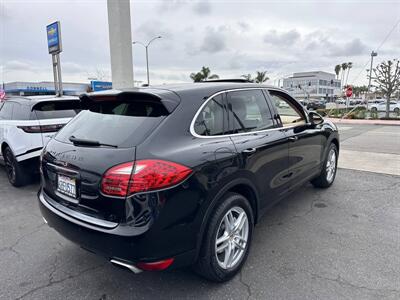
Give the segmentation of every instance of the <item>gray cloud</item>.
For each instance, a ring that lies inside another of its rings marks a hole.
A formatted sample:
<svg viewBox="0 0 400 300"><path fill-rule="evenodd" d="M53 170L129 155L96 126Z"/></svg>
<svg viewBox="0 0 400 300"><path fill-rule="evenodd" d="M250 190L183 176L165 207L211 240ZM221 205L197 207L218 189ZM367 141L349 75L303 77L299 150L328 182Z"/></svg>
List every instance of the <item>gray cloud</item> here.
<svg viewBox="0 0 400 300"><path fill-rule="evenodd" d="M223 27L218 29L210 28L210 27L206 29L206 34L204 38L203 43L200 49L201 51L210 53L214 53L222 51L226 49L226 38L223 32L225 30Z"/></svg>
<svg viewBox="0 0 400 300"><path fill-rule="evenodd" d="M285 45L290 45L294 43L298 40L299 40L301 36L299 32L295 29L285 32L278 32L275 30L271 30L267 33L264 35L264 39L263 39L265 43L278 46Z"/></svg>
<svg viewBox="0 0 400 300"><path fill-rule="evenodd" d="M339 43L332 43L326 42L326 45L331 47L328 50L328 54L331 56L357 56L365 53L366 47L366 45L358 38L356 38L352 40L343 44Z"/></svg>
<svg viewBox="0 0 400 300"><path fill-rule="evenodd" d="M158 11L162 13L179 10L189 2L186 0L162 0L159 4L157 8Z"/></svg>
<svg viewBox="0 0 400 300"><path fill-rule="evenodd" d="M240 22L237 22L238 27L239 25L240 30L246 32L250 30L250 25L246 22L242 21L238 21Z"/></svg>
<svg viewBox="0 0 400 300"><path fill-rule="evenodd" d="M194 3L193 10L196 14L202 15L206 15L210 14L212 9L211 10L211 5L209 1L208 0L204 0L202 1L201 1Z"/></svg>
<svg viewBox="0 0 400 300"><path fill-rule="evenodd" d="M150 39L160 35L164 38L170 39L173 35L171 30L165 26L165 24L157 20L149 20L145 22L140 24L137 28L134 28L134 40L137 40L137 38L146 39ZM143 41L141 42L145 43L148 41Z"/></svg>
<svg viewBox="0 0 400 300"><path fill-rule="evenodd" d="M231 77L266 69L271 76L283 76L293 72L315 69L332 72L335 64L350 60L355 63L352 72L357 73L368 59L370 50L380 44L398 17L400 3L383 1L361 5L352 1L323 2L315 1L296 1L296 8L285 1L250 1L244 5L238 1L210 0L204 3L199 0L156 0L152 1L131 1L132 33L133 39L145 42L155 36L162 35L163 39L155 42L151 47L149 61L154 83L180 81L190 81L189 74L198 70L203 65L208 66L218 75ZM52 80L51 58L47 51L45 26L55 20L60 20L62 25L64 50L61 55L65 81L87 82L88 73L96 75L98 67L109 71L110 65L106 0L102 0L93 5L93 1L63 0L0 1L0 81L37 80ZM399 33L395 30L379 51L379 58L383 60L398 57ZM145 80L145 53L143 47L135 46L133 52L134 60L135 80ZM342 11L357 11L350 23L347 15ZM358 84L363 84L366 76L360 76ZM29 11L29 26L26 25L27 11ZM374 26L369 22L374 19Z"/></svg>

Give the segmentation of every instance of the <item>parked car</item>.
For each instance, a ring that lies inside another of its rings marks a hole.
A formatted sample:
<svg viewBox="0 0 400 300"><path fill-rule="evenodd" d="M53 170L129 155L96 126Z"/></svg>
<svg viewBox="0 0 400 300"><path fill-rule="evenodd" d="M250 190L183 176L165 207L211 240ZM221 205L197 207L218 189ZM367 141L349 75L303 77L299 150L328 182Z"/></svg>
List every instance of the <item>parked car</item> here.
<svg viewBox="0 0 400 300"><path fill-rule="evenodd" d="M171 269L194 264L196 271L208 279L219 282L226 281L238 273L245 262L251 246L254 227L269 207L309 181L316 187L327 188L334 182L339 151L339 136L335 125L314 112L307 112L301 105L282 89L252 83L207 82L85 94L81 99L83 107L89 110L83 111L61 130L46 146L41 157L42 184L38 196L41 213L48 225L83 248L103 256L112 263L135 272Z"/></svg>
<svg viewBox="0 0 400 300"><path fill-rule="evenodd" d="M307 105L307 109L310 110L325 109L326 107L325 101L321 100L316 100L314 101L310 101Z"/></svg>
<svg viewBox="0 0 400 300"><path fill-rule="evenodd" d="M385 102L381 102L374 104L371 105L370 108L372 112L385 111L386 111L386 100ZM390 101L389 111L394 112L399 115L400 111L400 103L395 101Z"/></svg>
<svg viewBox="0 0 400 300"><path fill-rule="evenodd" d="M375 104L382 103L386 100L382 99L375 99L373 100L368 100L368 104L370 105L371 104Z"/></svg>
<svg viewBox="0 0 400 300"><path fill-rule="evenodd" d="M4 163L9 182L16 187L22 186L28 182L33 172L38 173L39 156L43 148L55 133L67 123L73 117L78 113L80 103L78 97L67 97L57 98L53 96L34 96L32 97L15 97L9 98L0 103L0 138L1 152L0 159Z"/></svg>
<svg viewBox="0 0 400 300"><path fill-rule="evenodd" d="M337 99L336 102L338 104L346 104L346 99Z"/></svg>

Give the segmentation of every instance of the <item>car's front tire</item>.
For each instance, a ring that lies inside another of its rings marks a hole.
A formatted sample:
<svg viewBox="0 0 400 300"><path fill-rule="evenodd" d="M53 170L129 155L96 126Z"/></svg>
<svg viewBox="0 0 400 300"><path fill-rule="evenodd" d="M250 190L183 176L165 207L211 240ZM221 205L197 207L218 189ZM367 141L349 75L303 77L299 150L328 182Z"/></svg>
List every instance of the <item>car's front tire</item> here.
<svg viewBox="0 0 400 300"><path fill-rule="evenodd" d="M331 143L328 149L327 153L320 175L311 181L312 184L316 187L322 188L326 188L332 185L335 179L337 170L338 152L336 145L333 143Z"/></svg>
<svg viewBox="0 0 400 300"><path fill-rule="evenodd" d="M28 180L28 171L22 164L17 162L14 155L9 147L5 147L3 154L5 165L5 167L8 179L11 184L16 187L20 187L27 184Z"/></svg>
<svg viewBox="0 0 400 300"><path fill-rule="evenodd" d="M195 271L202 276L212 281L219 282L223 282L229 280L239 272L246 260L249 252L251 242L254 224L254 218L252 209L247 199L241 195L236 193L227 193L216 208L208 223L203 241L199 258L195 266Z"/></svg>

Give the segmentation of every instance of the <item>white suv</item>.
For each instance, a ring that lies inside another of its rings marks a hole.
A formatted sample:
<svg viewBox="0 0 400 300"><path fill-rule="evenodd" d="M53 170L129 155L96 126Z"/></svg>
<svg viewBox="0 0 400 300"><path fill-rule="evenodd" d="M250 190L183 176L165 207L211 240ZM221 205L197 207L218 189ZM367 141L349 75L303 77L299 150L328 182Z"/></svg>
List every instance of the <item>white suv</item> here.
<svg viewBox="0 0 400 300"><path fill-rule="evenodd" d="M380 111L386 111L386 101L382 101L382 102L377 103L370 106L371 111L375 112ZM398 102L391 100L390 103L389 111L394 112L397 114L400 112L400 102Z"/></svg>
<svg viewBox="0 0 400 300"><path fill-rule="evenodd" d="M8 178L11 184L18 187L28 183L30 176L37 170L38 162L42 149L55 134L60 129L74 117L80 110L80 102L78 97L68 96L61 97L47 96L33 96L31 97L15 97L9 98L0 103L0 147L1 145L0 160L4 163Z"/></svg>

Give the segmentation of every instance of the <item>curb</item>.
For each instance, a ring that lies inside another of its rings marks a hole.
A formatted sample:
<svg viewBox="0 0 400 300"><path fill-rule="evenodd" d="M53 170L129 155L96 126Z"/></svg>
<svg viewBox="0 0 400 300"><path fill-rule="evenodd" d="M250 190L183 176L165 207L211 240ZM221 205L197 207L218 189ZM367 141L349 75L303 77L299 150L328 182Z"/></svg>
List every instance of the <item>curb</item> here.
<svg viewBox="0 0 400 300"><path fill-rule="evenodd" d="M383 125L396 126L400 126L400 119L399 121L395 120L361 120L347 119L327 118L329 120L336 124L351 124L370 125Z"/></svg>

